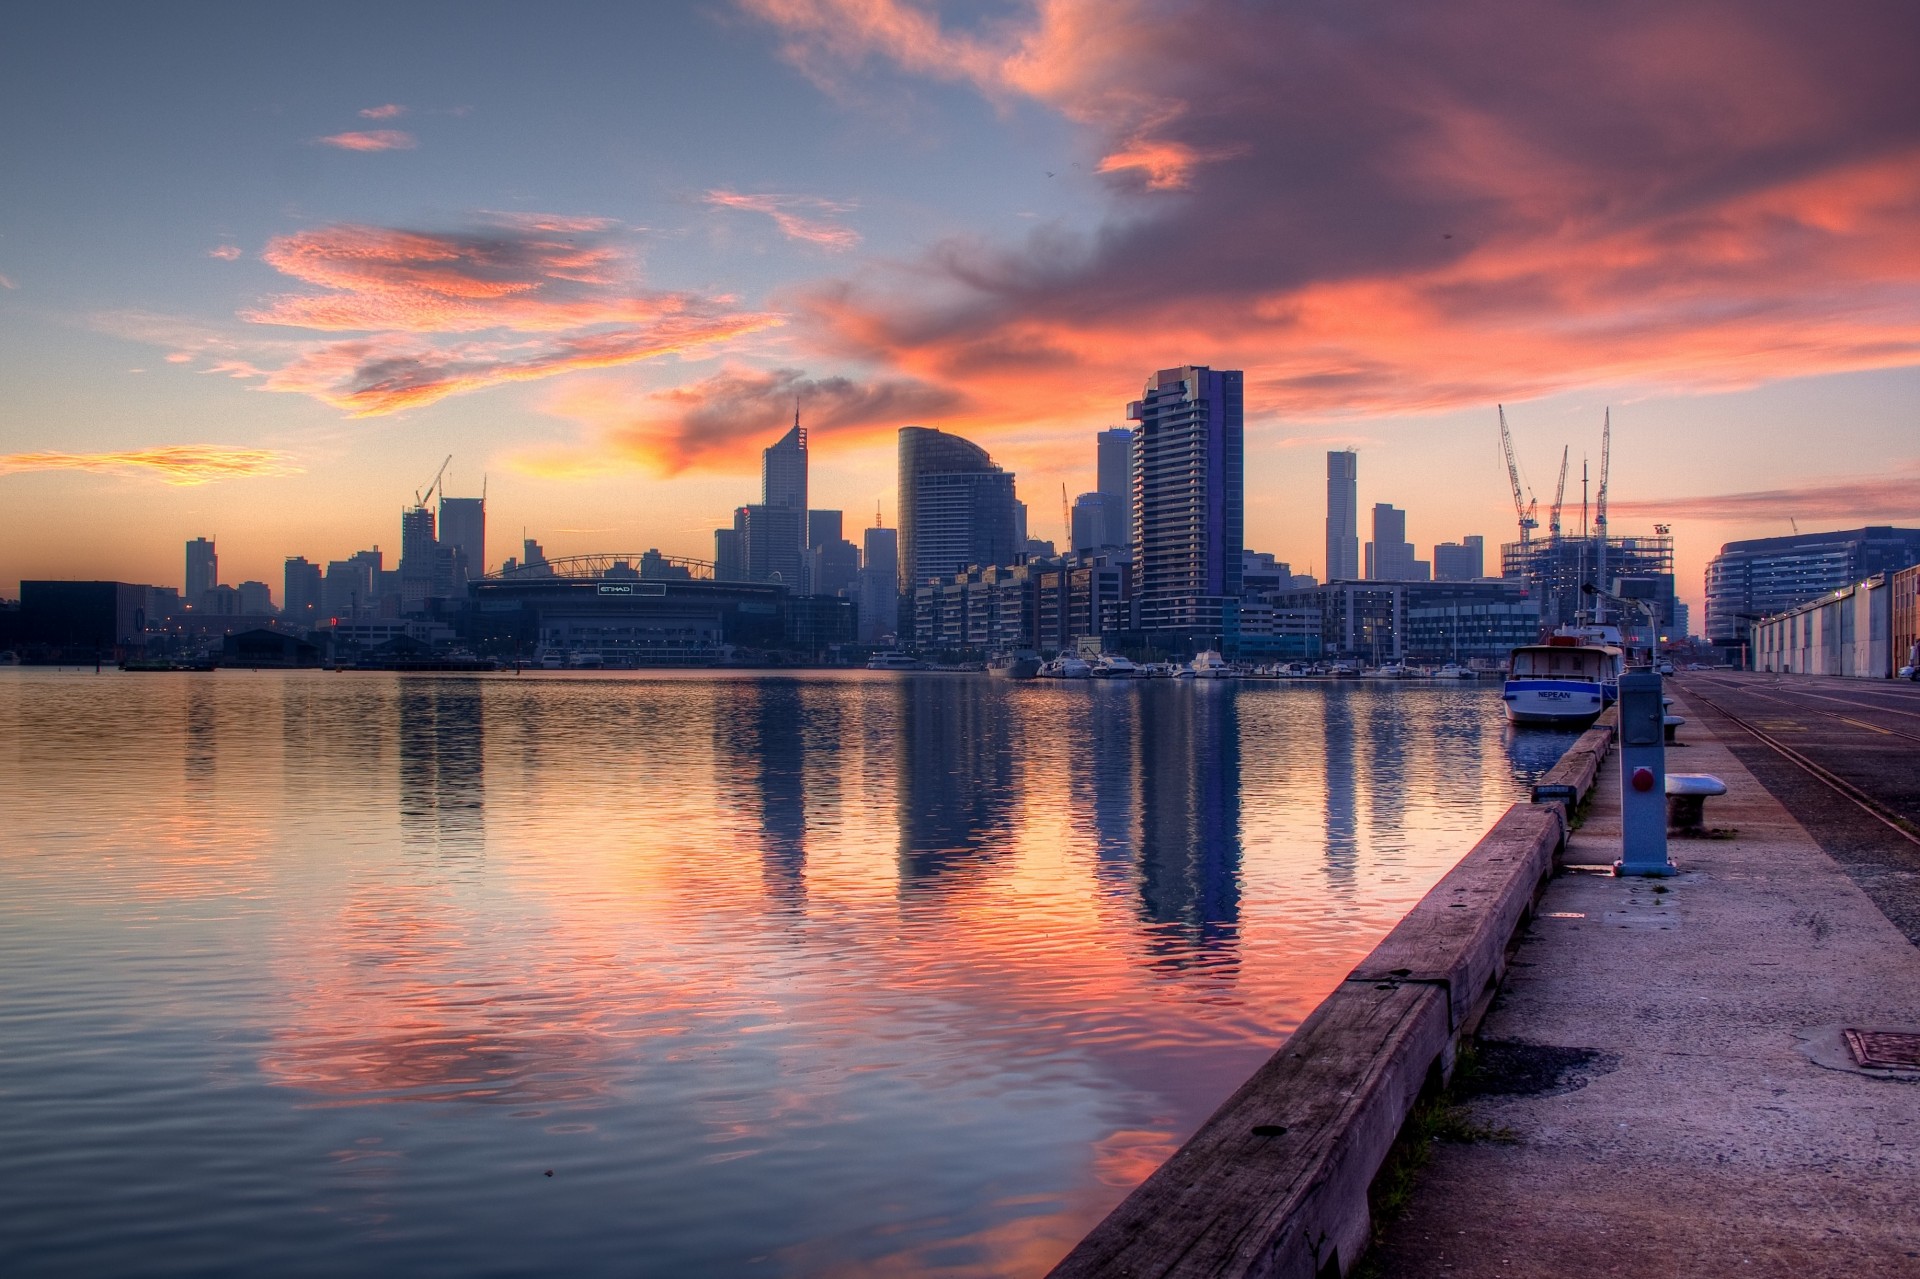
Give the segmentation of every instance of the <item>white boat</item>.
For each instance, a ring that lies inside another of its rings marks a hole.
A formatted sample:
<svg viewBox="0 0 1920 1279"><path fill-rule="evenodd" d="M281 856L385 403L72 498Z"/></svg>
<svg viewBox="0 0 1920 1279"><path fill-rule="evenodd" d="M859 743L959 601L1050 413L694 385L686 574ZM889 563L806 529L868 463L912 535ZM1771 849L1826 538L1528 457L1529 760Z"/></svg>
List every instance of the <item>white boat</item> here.
<svg viewBox="0 0 1920 1279"><path fill-rule="evenodd" d="M1477 678L1476 672L1455 662L1448 662L1433 672L1433 678L1440 679L1446 679L1469 680Z"/></svg>
<svg viewBox="0 0 1920 1279"><path fill-rule="evenodd" d="M1330 676L1337 679L1351 679L1360 677L1360 670L1357 663L1345 661L1332 663L1329 672Z"/></svg>
<svg viewBox="0 0 1920 1279"><path fill-rule="evenodd" d="M1233 677L1234 671L1219 652L1214 650L1204 650L1196 655L1188 668L1194 679L1225 679Z"/></svg>
<svg viewBox="0 0 1920 1279"><path fill-rule="evenodd" d="M1097 679L1130 679L1146 677L1147 673L1124 656L1111 654L1103 654L1091 665L1090 676Z"/></svg>
<svg viewBox="0 0 1920 1279"><path fill-rule="evenodd" d="M1404 665L1398 662L1390 662L1383 665L1378 666L1367 673L1367 678L1397 680L1410 678L1410 672Z"/></svg>
<svg viewBox="0 0 1920 1279"><path fill-rule="evenodd" d="M865 669L879 671L916 671L926 669L926 664L921 660L903 652L890 651L872 654Z"/></svg>
<svg viewBox="0 0 1920 1279"><path fill-rule="evenodd" d="M1617 694L1617 682L1621 667L1621 650L1608 645L1581 643L1578 636L1554 635L1547 643L1513 648L1502 696L1507 718L1514 724L1575 727L1590 724Z"/></svg>

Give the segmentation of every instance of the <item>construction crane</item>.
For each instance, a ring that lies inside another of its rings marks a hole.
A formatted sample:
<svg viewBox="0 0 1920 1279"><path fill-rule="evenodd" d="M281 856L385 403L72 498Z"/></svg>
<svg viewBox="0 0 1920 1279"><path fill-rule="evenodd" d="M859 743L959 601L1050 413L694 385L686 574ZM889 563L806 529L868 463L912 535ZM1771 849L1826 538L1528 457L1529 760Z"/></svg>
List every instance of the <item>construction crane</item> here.
<svg viewBox="0 0 1920 1279"><path fill-rule="evenodd" d="M433 478L423 490L416 490L416 508L424 508L437 487L439 487L444 473L451 461L452 455L448 455L442 463Z"/></svg>
<svg viewBox="0 0 1920 1279"><path fill-rule="evenodd" d="M1610 406L1603 421L1602 455L1600 478L1596 501L1595 524L1598 534L1597 560L1598 588L1601 594L1596 597L1596 608L1600 600L1605 599L1610 588L1607 576L1608 534L1607 504L1610 457Z"/></svg>
<svg viewBox="0 0 1920 1279"><path fill-rule="evenodd" d="M1570 451L1570 446L1563 446L1563 457L1554 499L1550 512L1549 525L1550 534L1556 539L1560 536L1562 512Z"/></svg>
<svg viewBox="0 0 1920 1279"><path fill-rule="evenodd" d="M1502 405L1498 409L1501 439L1523 548L1530 544L1532 530L1538 527L1537 514L1537 502L1530 501L1524 496L1510 433Z"/></svg>

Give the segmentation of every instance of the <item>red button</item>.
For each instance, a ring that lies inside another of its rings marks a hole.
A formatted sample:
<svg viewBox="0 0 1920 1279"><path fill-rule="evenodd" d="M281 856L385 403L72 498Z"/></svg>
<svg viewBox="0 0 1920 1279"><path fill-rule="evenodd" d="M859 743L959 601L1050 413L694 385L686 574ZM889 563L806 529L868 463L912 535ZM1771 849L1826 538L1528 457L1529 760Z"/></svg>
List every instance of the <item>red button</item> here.
<svg viewBox="0 0 1920 1279"><path fill-rule="evenodd" d="M1631 785L1635 790L1643 793L1652 790L1654 783L1654 775L1651 769L1643 766L1635 769L1631 776Z"/></svg>

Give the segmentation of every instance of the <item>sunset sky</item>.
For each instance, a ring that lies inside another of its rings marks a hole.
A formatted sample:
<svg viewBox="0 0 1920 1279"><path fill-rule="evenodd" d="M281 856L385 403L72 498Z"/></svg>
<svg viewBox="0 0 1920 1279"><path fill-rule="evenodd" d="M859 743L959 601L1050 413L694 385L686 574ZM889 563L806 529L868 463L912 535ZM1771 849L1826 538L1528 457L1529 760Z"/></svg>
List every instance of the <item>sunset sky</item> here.
<svg viewBox="0 0 1920 1279"><path fill-rule="evenodd" d="M696 5L37 5L9 16L0 64L0 595L24 577L75 576L180 584L184 539L216 536L223 580L279 580L286 555L324 561L376 543L397 554L399 511L451 453L449 493L489 492L490 559L516 553L523 527L553 554L646 548L710 559L713 528L758 490L758 454L800 406L812 434L814 504L893 523L893 431L909 422L967 433L1015 471L1036 536L1060 537L1060 495L1093 487L1093 432L1118 423L1153 369L1194 362L1248 371L1248 545L1320 572L1326 449L1358 447L1362 512L1377 500L1404 506L1419 553L1468 533L1514 536L1494 407L1504 402L1543 522L1563 444L1598 469L1602 409L1613 408L1613 530L1675 526L1683 595L1699 609L1703 563L1728 539L1920 518L1920 12L1910 0L1385 4L1053 0L941 6L897 0L714 0Z"/></svg>

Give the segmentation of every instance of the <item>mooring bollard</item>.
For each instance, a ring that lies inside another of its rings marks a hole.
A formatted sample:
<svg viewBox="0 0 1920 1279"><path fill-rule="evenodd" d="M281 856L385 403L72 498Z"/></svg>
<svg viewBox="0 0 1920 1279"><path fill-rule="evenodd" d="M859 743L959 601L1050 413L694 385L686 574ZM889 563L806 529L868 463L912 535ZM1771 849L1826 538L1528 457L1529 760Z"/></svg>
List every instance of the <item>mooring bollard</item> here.
<svg viewBox="0 0 1920 1279"><path fill-rule="evenodd" d="M1617 875L1667 876L1677 873L1668 856L1664 744L1665 740L1661 677L1651 672L1624 672L1619 679L1618 715L1622 793L1622 858L1613 866Z"/></svg>

